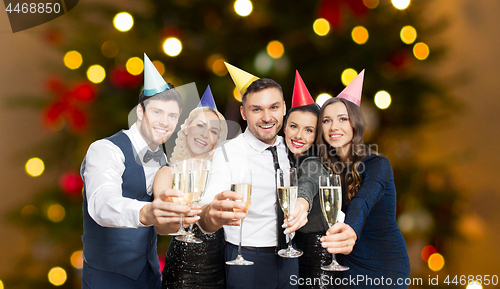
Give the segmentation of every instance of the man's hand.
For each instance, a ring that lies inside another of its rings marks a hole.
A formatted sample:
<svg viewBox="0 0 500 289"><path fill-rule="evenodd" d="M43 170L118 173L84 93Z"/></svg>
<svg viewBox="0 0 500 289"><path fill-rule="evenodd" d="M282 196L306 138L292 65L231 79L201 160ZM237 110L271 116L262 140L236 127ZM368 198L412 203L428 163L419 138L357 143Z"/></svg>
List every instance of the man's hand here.
<svg viewBox="0 0 500 289"><path fill-rule="evenodd" d="M202 208L201 218L199 224L203 229L205 231L210 232L214 232L219 229L224 225L233 225L235 226L240 225L240 220L246 217L245 211L246 207L245 203L236 200L242 200L242 195L232 191L224 191L224 192L217 194L212 202ZM243 211L236 212L232 209L238 209Z"/></svg>
<svg viewBox="0 0 500 289"><path fill-rule="evenodd" d="M295 208L292 214L288 218L284 220L283 228L287 228L284 232L285 234L289 234L294 232L304 226L308 221L307 217L308 215L309 203L303 198L301 197L297 199Z"/></svg>
<svg viewBox="0 0 500 289"><path fill-rule="evenodd" d="M342 223L337 223L330 227L326 233L327 236L325 236L320 239L322 243L322 247L327 249L329 253L338 254L338 253L346 255L351 253L357 239L357 236L355 232L349 225Z"/></svg>

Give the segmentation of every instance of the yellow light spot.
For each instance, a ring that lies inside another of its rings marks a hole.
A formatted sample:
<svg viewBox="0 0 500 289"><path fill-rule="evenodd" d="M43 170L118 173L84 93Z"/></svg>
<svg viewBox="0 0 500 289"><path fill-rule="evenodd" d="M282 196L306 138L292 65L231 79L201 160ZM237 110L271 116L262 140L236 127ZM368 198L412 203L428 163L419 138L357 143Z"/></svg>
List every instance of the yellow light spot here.
<svg viewBox="0 0 500 289"><path fill-rule="evenodd" d="M80 67L83 61L80 53L76 51L70 51L66 53L63 60L64 60L64 64L70 69L76 69Z"/></svg>
<svg viewBox="0 0 500 289"><path fill-rule="evenodd" d="M166 39L163 45L163 49L166 54L172 57L179 55L182 50L182 44L180 40L174 37L172 37Z"/></svg>
<svg viewBox="0 0 500 289"><path fill-rule="evenodd" d="M43 172L45 168L44 166L44 162L39 158L32 158L28 160L25 165L25 169L28 175L35 177L40 176Z"/></svg>
<svg viewBox="0 0 500 289"><path fill-rule="evenodd" d="M129 73L133 75L137 75L141 74L144 68L144 65L143 60L137 57L133 57L129 59L128 59L126 63L126 68Z"/></svg>
<svg viewBox="0 0 500 289"><path fill-rule="evenodd" d="M48 276L49 282L54 285L57 286L63 285L66 281L67 280L67 276L66 272L63 268L59 267L54 267L49 271Z"/></svg>
<svg viewBox="0 0 500 289"><path fill-rule="evenodd" d="M33 205L25 205L21 211L21 216L26 217L30 217L37 214L38 212L38 208Z"/></svg>
<svg viewBox="0 0 500 289"><path fill-rule="evenodd" d="M416 44L415 45L413 48L413 53L415 57L419 60L424 60L429 56L430 50L429 52L429 47L424 43L422 42L420 42Z"/></svg>
<svg viewBox="0 0 500 289"><path fill-rule="evenodd" d="M326 19L322 18L318 18L320 19L316 19L313 24L313 29L316 34L320 36L324 36L328 34L330 30L330 25L329 23Z"/></svg>
<svg viewBox="0 0 500 289"><path fill-rule="evenodd" d="M369 35L367 29L362 26L356 26L352 31L351 35L354 42L361 45L366 43L369 37Z"/></svg>
<svg viewBox="0 0 500 289"><path fill-rule="evenodd" d="M269 44L267 46L267 52L269 55L270 56L275 59L278 59L282 57L284 53L284 47L282 43L276 40L269 42Z"/></svg>
<svg viewBox="0 0 500 289"><path fill-rule="evenodd" d="M375 105L380 109L385 109L389 107L391 103L391 98L390 94L386 91L383 91L383 90L376 93L374 99Z"/></svg>
<svg viewBox="0 0 500 289"><path fill-rule="evenodd" d="M160 74L161 75L163 76L165 72L165 67L163 63L160 61L156 60L152 62L155 67Z"/></svg>
<svg viewBox="0 0 500 289"><path fill-rule="evenodd" d="M391 0L392 3L394 7L400 10L404 10L405 9L409 6L410 2L410 0Z"/></svg>
<svg viewBox="0 0 500 289"><path fill-rule="evenodd" d="M242 96L237 88L236 87L233 91L233 94L234 98L240 102L242 102Z"/></svg>
<svg viewBox="0 0 500 289"><path fill-rule="evenodd" d="M77 269L82 269L83 267L83 260L82 251L80 250L81 251L76 251L71 255L70 260L71 263L73 267L74 267Z"/></svg>
<svg viewBox="0 0 500 289"><path fill-rule="evenodd" d="M4 286L2 281L0 279L0 289L4 289Z"/></svg>
<svg viewBox="0 0 500 289"><path fill-rule="evenodd" d="M59 222L63 220L65 216L65 211L64 207L58 204L53 204L48 208L47 213L47 217L53 222Z"/></svg>
<svg viewBox="0 0 500 289"><path fill-rule="evenodd" d="M329 94L327 93L323 93L319 95L318 95L316 99L316 103L320 106L321 106L329 99L333 97Z"/></svg>
<svg viewBox="0 0 500 289"><path fill-rule="evenodd" d="M431 270L436 271L437 271L441 270L444 266L444 258L441 254L437 253L433 253L429 258L428 262L428 266Z"/></svg>
<svg viewBox="0 0 500 289"><path fill-rule="evenodd" d="M467 286L466 289L481 289L483 288L480 282L476 281L472 281L474 282L470 282Z"/></svg>
<svg viewBox="0 0 500 289"><path fill-rule="evenodd" d="M253 6L251 1L247 0L237 0L236 2L235 0L234 6L235 12L239 15L243 17L250 15L253 9Z"/></svg>
<svg viewBox="0 0 500 289"><path fill-rule="evenodd" d="M118 44L114 41L113 40L109 40L105 42L104 42L102 46L101 47L102 54L108 58L113 58L118 54L119 50Z"/></svg>
<svg viewBox="0 0 500 289"><path fill-rule="evenodd" d="M134 23L133 17L128 13L126 12L121 12L116 15L113 20L114 27L118 30L122 32L124 32L129 31L132 27Z"/></svg>
<svg viewBox="0 0 500 289"><path fill-rule="evenodd" d="M345 69L342 73L341 78L342 83L346 86L350 84L349 83L359 74L353 69L351 68L347 68L349 69Z"/></svg>
<svg viewBox="0 0 500 289"><path fill-rule="evenodd" d="M228 71L227 70L224 64L224 60L222 56L218 54L212 54L207 60L207 67L214 72L217 76L222 76L226 75Z"/></svg>
<svg viewBox="0 0 500 289"><path fill-rule="evenodd" d="M379 0L363 0L364 5L368 8L371 9L375 9L379 4Z"/></svg>
<svg viewBox="0 0 500 289"><path fill-rule="evenodd" d="M415 28L409 25L402 28L400 34L401 40L406 44L411 44L416 40L417 36L417 32Z"/></svg>
<svg viewBox="0 0 500 289"><path fill-rule="evenodd" d="M104 69L102 66L98 65L91 65L87 71L87 78L92 82L98 84L96 83L101 83L105 78L106 74Z"/></svg>

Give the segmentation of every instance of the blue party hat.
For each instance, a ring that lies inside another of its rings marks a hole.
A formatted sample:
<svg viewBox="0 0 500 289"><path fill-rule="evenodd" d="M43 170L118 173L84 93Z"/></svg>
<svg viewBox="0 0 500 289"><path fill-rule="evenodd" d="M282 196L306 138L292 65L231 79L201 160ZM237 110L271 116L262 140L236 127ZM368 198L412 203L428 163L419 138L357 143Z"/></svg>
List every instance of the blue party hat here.
<svg viewBox="0 0 500 289"><path fill-rule="evenodd" d="M144 52L144 95L149 97L162 92L166 90L171 89L170 88L158 71L146 54Z"/></svg>
<svg viewBox="0 0 500 289"><path fill-rule="evenodd" d="M198 106L199 107L209 107L213 109L217 110L217 108L211 91L210 86L207 86L207 88L202 97Z"/></svg>

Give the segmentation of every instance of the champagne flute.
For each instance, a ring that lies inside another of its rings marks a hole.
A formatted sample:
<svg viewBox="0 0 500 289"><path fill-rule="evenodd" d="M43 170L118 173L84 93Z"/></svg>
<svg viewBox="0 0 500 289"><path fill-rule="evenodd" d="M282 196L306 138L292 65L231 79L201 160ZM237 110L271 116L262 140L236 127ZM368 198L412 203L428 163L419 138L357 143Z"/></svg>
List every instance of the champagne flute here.
<svg viewBox="0 0 500 289"><path fill-rule="evenodd" d="M280 205L286 220L290 215L294 210L296 205L298 194L298 188L297 173L295 168L291 168L284 171L279 168L276 172L276 181L278 197ZM304 253L300 250L294 249L292 245L292 239L289 234L287 234L288 244L288 248L279 250L278 255L285 258L299 258Z"/></svg>
<svg viewBox="0 0 500 289"><path fill-rule="evenodd" d="M183 197L173 197L171 198L174 203L187 206L191 204L193 197L193 193L188 191L188 185L189 185L188 181L189 175L188 176L189 168L189 163L185 160L179 160L174 163L173 178L173 189L179 190L183 192ZM184 220L184 214L180 214L180 225L179 230L175 233L169 235L188 235L189 233L185 231L183 222Z"/></svg>
<svg viewBox="0 0 500 289"><path fill-rule="evenodd" d="M231 169L231 191L238 192L243 196L243 200L235 200L238 201L243 202L247 205L245 209L233 209L234 212L247 212L251 202L251 192L252 182L251 171L248 169L239 167ZM231 265L253 265L254 262L246 260L242 257L241 247L242 237L243 218L240 223L240 237L238 249L238 255L235 260L230 261L226 261L226 264Z"/></svg>
<svg viewBox="0 0 500 289"><path fill-rule="evenodd" d="M329 227L330 227L337 222L339 213L341 211L342 201L342 193L340 177L341 176L332 174L327 176L319 176L319 189L320 201L323 214L327 222ZM322 266L321 269L328 271L345 271L350 268L339 264L336 260L335 254L332 254L332 261L330 265L326 266Z"/></svg>
<svg viewBox="0 0 500 289"><path fill-rule="evenodd" d="M190 165L190 170L188 174L188 191L193 193L192 203L198 204L203 197L208 178L210 167L210 161L203 159L189 159ZM177 240L189 243L201 243L203 241L193 236L192 230L193 228L193 224L191 224L188 231L189 235L185 235L176 237L176 241Z"/></svg>

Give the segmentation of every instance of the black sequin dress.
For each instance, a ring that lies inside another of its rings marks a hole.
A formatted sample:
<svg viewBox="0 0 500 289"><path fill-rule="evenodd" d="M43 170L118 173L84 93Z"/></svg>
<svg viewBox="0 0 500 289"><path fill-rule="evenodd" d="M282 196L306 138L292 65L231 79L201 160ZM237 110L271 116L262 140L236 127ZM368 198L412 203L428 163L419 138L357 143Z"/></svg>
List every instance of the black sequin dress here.
<svg viewBox="0 0 500 289"><path fill-rule="evenodd" d="M225 270L224 247L224 237L223 228L212 234L205 234L199 229L197 225L194 225L193 230L195 237L203 241L203 243L186 243L172 238L168 250L165 260L165 266L162 273L162 289L180 288L190 288L194 289L209 288L225 288Z"/></svg>

